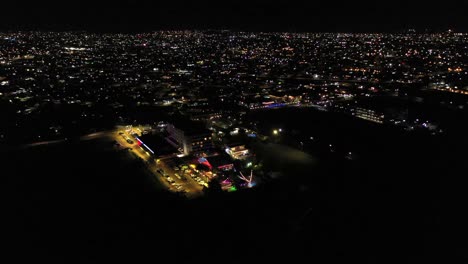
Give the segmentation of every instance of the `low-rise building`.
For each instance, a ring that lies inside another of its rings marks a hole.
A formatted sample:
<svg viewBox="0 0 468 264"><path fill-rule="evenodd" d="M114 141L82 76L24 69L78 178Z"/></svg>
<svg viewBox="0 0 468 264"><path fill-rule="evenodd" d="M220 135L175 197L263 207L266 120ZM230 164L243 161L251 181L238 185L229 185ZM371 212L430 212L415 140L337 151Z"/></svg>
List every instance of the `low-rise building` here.
<svg viewBox="0 0 468 264"><path fill-rule="evenodd" d="M232 145L228 145L225 150L227 154L231 156L234 159L240 159L238 160L244 159L250 156L250 151L242 144L230 144Z"/></svg>
<svg viewBox="0 0 468 264"><path fill-rule="evenodd" d="M381 124L385 123L384 122L385 115L382 113L375 110L359 107L357 107L355 112L355 116L362 119L377 123Z"/></svg>

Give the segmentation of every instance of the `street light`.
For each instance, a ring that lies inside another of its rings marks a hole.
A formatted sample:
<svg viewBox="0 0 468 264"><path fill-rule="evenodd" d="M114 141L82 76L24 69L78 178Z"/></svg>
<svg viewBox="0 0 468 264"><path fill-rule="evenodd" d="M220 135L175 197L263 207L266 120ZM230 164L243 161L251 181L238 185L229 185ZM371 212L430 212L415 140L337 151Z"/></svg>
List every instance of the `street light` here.
<svg viewBox="0 0 468 264"><path fill-rule="evenodd" d="M279 131L278 130L274 130L273 133L274 135L278 135Z"/></svg>

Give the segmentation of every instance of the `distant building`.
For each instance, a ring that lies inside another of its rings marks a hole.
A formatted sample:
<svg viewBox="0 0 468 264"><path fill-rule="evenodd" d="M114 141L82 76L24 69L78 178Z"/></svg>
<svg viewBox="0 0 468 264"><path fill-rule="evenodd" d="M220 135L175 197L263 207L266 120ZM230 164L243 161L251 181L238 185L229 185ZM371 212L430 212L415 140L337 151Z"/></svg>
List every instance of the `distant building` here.
<svg viewBox="0 0 468 264"><path fill-rule="evenodd" d="M385 119L385 115L382 113L375 110L363 108L361 107L357 107L355 112L355 116L359 118L377 123L382 124L383 124Z"/></svg>
<svg viewBox="0 0 468 264"><path fill-rule="evenodd" d="M195 113L191 114L191 120L196 121L207 121L221 118L222 117L221 113L217 112L206 113L202 112L203 113Z"/></svg>
<svg viewBox="0 0 468 264"><path fill-rule="evenodd" d="M347 114L362 119L376 123L382 124L386 123L395 124L404 123L408 118L408 111L407 102L404 101L397 98L385 97L373 97L375 98L361 100L350 103L349 102L337 103L333 104L330 108L331 111Z"/></svg>
<svg viewBox="0 0 468 264"><path fill-rule="evenodd" d="M185 155L188 155L193 153L197 153L212 149L213 147L211 135L211 131L205 128L201 123L190 121L185 121L183 122L171 123L167 125L167 131L170 135L166 139L170 144L182 150Z"/></svg>

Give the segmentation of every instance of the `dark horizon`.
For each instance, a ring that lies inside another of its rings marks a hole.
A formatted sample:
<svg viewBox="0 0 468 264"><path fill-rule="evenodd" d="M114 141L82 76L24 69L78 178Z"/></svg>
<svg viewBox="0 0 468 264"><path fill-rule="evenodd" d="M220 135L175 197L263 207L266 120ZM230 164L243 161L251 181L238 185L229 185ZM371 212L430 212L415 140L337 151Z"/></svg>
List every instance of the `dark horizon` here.
<svg viewBox="0 0 468 264"><path fill-rule="evenodd" d="M214 4L203 0L196 3L187 3L176 1L161 3L121 1L119 3L104 1L93 3L89 1L66 5L52 2L46 2L21 5L21 1L5 3L4 12L0 18L0 31L21 30L76 31L115 32L143 32L163 30L190 30L221 29L238 31L291 32L305 32L396 33L415 28L419 32L439 32L451 29L457 32L468 32L468 19L462 12L468 8L468 3L459 3L449 0L440 5L409 3L404 1L382 2L369 5L362 1L350 3L341 1L313 3L303 3L293 0L274 4L263 1L243 1L232 4Z"/></svg>
<svg viewBox="0 0 468 264"><path fill-rule="evenodd" d="M87 29L75 27L55 28L57 27L36 27L30 26L28 27L24 26L22 27L18 27L6 29L0 28L0 33L29 32L56 32L54 33L69 32L99 34L148 34L156 32L174 31L213 32L219 32L223 31L232 32L270 33L304 34L440 34L452 32L458 34L468 34L468 31L459 31L453 28L423 29L418 29L411 27L390 31L328 31L324 30L320 31L311 31L294 29L276 30L265 30L255 29L211 27L213 28L195 28L171 27L148 29L133 29L99 28Z"/></svg>

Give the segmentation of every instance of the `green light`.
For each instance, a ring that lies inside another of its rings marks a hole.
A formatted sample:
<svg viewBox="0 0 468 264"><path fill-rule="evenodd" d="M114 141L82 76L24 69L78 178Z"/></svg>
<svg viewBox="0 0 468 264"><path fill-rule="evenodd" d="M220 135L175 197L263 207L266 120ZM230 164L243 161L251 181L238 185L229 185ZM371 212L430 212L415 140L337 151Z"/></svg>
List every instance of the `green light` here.
<svg viewBox="0 0 468 264"><path fill-rule="evenodd" d="M227 190L229 191L227 192L232 192L237 191L237 188L234 186L233 186Z"/></svg>

